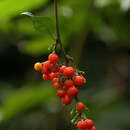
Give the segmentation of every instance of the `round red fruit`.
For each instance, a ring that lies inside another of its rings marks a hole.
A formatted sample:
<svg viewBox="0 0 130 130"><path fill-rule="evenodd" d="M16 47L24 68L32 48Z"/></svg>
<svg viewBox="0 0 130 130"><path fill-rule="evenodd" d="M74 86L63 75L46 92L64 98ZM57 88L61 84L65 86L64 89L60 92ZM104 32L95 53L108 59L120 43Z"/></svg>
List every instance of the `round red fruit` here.
<svg viewBox="0 0 130 130"><path fill-rule="evenodd" d="M51 79L56 78L55 73L51 73L50 76Z"/></svg>
<svg viewBox="0 0 130 130"><path fill-rule="evenodd" d="M84 104L80 102L80 103L77 104L77 109L78 111L82 111L85 107L85 105Z"/></svg>
<svg viewBox="0 0 130 130"><path fill-rule="evenodd" d="M51 79L56 78L61 74L58 72L56 73L51 73L50 75Z"/></svg>
<svg viewBox="0 0 130 130"><path fill-rule="evenodd" d="M79 92L78 89L74 86L70 87L67 91L67 95L72 96L77 96L78 92Z"/></svg>
<svg viewBox="0 0 130 130"><path fill-rule="evenodd" d="M84 129L85 127L85 122L84 121L80 121L77 123L77 127L80 129Z"/></svg>
<svg viewBox="0 0 130 130"><path fill-rule="evenodd" d="M87 129L91 129L94 125L93 121L89 119L85 120L86 127Z"/></svg>
<svg viewBox="0 0 130 130"><path fill-rule="evenodd" d="M49 69L44 66L43 65L42 70L43 73L48 75L50 73Z"/></svg>
<svg viewBox="0 0 130 130"><path fill-rule="evenodd" d="M64 70L63 74L68 77L71 78L73 77L75 73L75 69L72 67L66 67Z"/></svg>
<svg viewBox="0 0 130 130"><path fill-rule="evenodd" d="M64 90L58 90L57 94L59 98L60 96L60 98L63 97L66 93L66 91Z"/></svg>
<svg viewBox="0 0 130 130"><path fill-rule="evenodd" d="M50 76L45 74L43 74L43 80L47 80L45 81L50 80Z"/></svg>
<svg viewBox="0 0 130 130"><path fill-rule="evenodd" d="M89 130L96 130L96 127L94 126L90 129ZM88 130L88 129L87 129Z"/></svg>
<svg viewBox="0 0 130 130"><path fill-rule="evenodd" d="M50 71L55 73L59 71L59 67L56 63L56 65L51 65Z"/></svg>
<svg viewBox="0 0 130 130"><path fill-rule="evenodd" d="M85 80L83 76L76 76L74 79L74 84L77 86L82 86L85 82Z"/></svg>
<svg viewBox="0 0 130 130"><path fill-rule="evenodd" d="M60 80L57 78L53 78L52 81L52 83L58 82Z"/></svg>
<svg viewBox="0 0 130 130"><path fill-rule="evenodd" d="M54 85L54 88L59 89L60 88L60 84L57 82L56 82L52 85Z"/></svg>
<svg viewBox="0 0 130 130"><path fill-rule="evenodd" d="M61 66L59 71L62 72L63 72L66 67L64 64L63 66Z"/></svg>
<svg viewBox="0 0 130 130"><path fill-rule="evenodd" d="M50 62L51 61L47 61L43 63L45 64L43 66L46 68L50 69L52 66Z"/></svg>
<svg viewBox="0 0 130 130"><path fill-rule="evenodd" d="M48 59L51 63L56 64L58 62L59 58L57 55L58 54L53 53L49 55Z"/></svg>
<svg viewBox="0 0 130 130"><path fill-rule="evenodd" d="M64 105L68 105L71 104L72 100L68 95L64 95L66 96L62 97L62 102Z"/></svg>
<svg viewBox="0 0 130 130"><path fill-rule="evenodd" d="M69 88L72 86L73 86L73 81L71 80L66 80L64 83L64 88L68 89Z"/></svg>

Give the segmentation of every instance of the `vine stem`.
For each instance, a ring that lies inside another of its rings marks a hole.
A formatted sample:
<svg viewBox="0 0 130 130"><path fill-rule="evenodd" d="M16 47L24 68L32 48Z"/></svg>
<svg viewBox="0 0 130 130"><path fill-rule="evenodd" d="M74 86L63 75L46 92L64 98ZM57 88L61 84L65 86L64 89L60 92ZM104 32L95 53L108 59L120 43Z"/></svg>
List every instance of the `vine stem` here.
<svg viewBox="0 0 130 130"><path fill-rule="evenodd" d="M56 22L56 35L57 35L55 49L56 50L58 44L59 44L63 55L65 60L65 63L68 67L69 61L72 60L68 57L67 56L62 43L60 35L59 23L58 18L58 7L57 0L54 0L54 7ZM77 95L75 98L76 103L80 102L79 101L79 99ZM82 120L82 114L80 111L80 117Z"/></svg>
<svg viewBox="0 0 130 130"><path fill-rule="evenodd" d="M56 32L57 36L56 41L56 45L55 50L58 44L59 44L63 55L65 60L66 65L68 66L69 62L69 59L68 59L65 51L63 47L62 41L61 40L59 27L58 14L58 9L57 0L54 0L54 7L56 22Z"/></svg>

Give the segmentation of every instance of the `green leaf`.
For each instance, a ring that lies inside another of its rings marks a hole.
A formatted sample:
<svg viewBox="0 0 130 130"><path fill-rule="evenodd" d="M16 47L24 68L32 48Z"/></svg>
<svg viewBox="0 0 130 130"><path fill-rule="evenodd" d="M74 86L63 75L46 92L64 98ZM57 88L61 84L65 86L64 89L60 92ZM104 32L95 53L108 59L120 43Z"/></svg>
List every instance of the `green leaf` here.
<svg viewBox="0 0 130 130"><path fill-rule="evenodd" d="M51 18L42 16L34 16L32 13L28 12L24 12L20 14L28 16L32 18L33 25L36 30L43 33L44 31L44 33L48 33L50 37L51 37L54 41L56 36L56 32L55 29L56 31L55 23Z"/></svg>
<svg viewBox="0 0 130 130"><path fill-rule="evenodd" d="M22 12L26 10L35 9L37 9L42 3L42 7L44 7L46 4L47 0L34 0L36 1L32 0L19 0L21 1L15 0L1 0L0 3L0 21L7 21L11 18L15 16L20 14Z"/></svg>
<svg viewBox="0 0 130 130"><path fill-rule="evenodd" d="M27 41L20 46L19 49L23 52L27 54L35 56L39 56L43 54L48 53L48 48L54 41L51 39L50 38L48 35L44 35L43 38L39 37L38 39Z"/></svg>
<svg viewBox="0 0 130 130"><path fill-rule="evenodd" d="M55 91L53 91L53 88L49 87L47 87L51 85L47 84L43 84L39 86L41 86L41 87L36 86L36 85L33 87L28 87L28 88L26 87L15 91L8 95L6 99L4 99L4 103L0 110L0 122L5 122L13 118L14 118L19 115L30 110L36 106L43 106L43 103L45 107L47 105L45 105L48 101L49 100L53 98L55 94ZM43 86L46 86L46 88L44 87Z"/></svg>

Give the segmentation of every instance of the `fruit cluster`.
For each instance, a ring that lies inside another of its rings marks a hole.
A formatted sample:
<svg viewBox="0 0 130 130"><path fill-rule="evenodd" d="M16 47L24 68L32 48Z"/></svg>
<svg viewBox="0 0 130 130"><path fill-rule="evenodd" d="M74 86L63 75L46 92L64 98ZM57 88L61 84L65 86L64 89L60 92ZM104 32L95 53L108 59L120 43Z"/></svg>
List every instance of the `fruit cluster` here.
<svg viewBox="0 0 130 130"><path fill-rule="evenodd" d="M34 65L34 69L37 71L41 71L43 74L43 80L48 81L48 80L52 80L53 85L56 90L57 88L57 95L61 100L64 105L68 105L71 104L73 98L77 99L77 96L79 92L79 90L78 88L82 86L85 82L86 81L79 70L77 70L71 66L60 65L58 64L59 58L57 54L53 53L51 53L48 57L48 61L42 62L44 63L39 63L39 62ZM78 126L77 127L81 130L96 130L96 128L94 126L94 125L93 121L86 118L82 119L80 115L82 115L82 113L85 109L85 105L81 102L78 102L76 106L76 111L78 112L79 118L78 120L74 120L77 122L73 124Z"/></svg>
<svg viewBox="0 0 130 130"><path fill-rule="evenodd" d="M92 120L88 119L87 120L81 121L80 120L77 124L77 127L81 130L96 130L96 129Z"/></svg>
<svg viewBox="0 0 130 130"><path fill-rule="evenodd" d="M59 59L58 55L54 53L53 53L48 56L48 61L44 62L43 64L41 63L36 63L34 66L35 70L43 72L43 79L46 80L52 80L53 86L58 90L57 94L59 98L61 98L62 103L65 105L71 104L72 100L72 98L77 96L79 92L78 87L82 86L85 82L85 78L76 71L73 67L69 66L68 67L64 65L60 66L58 63Z"/></svg>
<svg viewBox="0 0 130 130"><path fill-rule="evenodd" d="M80 129L78 130L96 130L96 129L92 120L86 118L86 116L84 117L83 118L82 120L82 115L83 117L82 113L85 109L86 108L84 104L81 102L77 104L76 109L79 113L80 119L76 124L78 126L76 127Z"/></svg>

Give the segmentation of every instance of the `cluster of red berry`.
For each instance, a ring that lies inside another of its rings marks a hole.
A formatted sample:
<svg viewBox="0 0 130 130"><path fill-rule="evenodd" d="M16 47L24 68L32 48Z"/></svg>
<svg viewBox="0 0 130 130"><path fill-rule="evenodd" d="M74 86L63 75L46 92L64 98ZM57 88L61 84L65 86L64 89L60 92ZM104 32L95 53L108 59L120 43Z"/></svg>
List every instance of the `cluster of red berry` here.
<svg viewBox="0 0 130 130"><path fill-rule="evenodd" d="M57 94L60 99L61 97L61 100L64 105L68 105L71 104L73 98L75 97L75 100L79 92L78 87L82 86L85 82L85 78L83 77L79 71L74 68L70 66L60 65L58 64L59 58L57 54L53 53L51 53L48 57L48 61L47 61L43 63L39 63L39 62L34 65L34 69L37 71L41 71L43 74L43 80L49 81L47 80L52 80L53 85L57 90ZM94 125L93 121L88 119L83 121L81 118L76 124L79 129L82 130L96 130L96 127L95 129ZM85 111L85 105L83 103L79 102L76 107L76 110L81 114L84 109Z"/></svg>
<svg viewBox="0 0 130 130"><path fill-rule="evenodd" d="M88 119L84 120L82 120L78 121L77 126L80 130L85 130L83 129L88 130L96 130L96 129L92 120ZM81 102L79 104L78 102L76 109L80 112L84 110L85 109L85 105Z"/></svg>
<svg viewBox="0 0 130 130"><path fill-rule="evenodd" d="M44 72L43 73L43 79L46 80L50 80L51 78L54 88L58 89L57 95L61 98L62 103L65 105L71 104L72 100L73 97L77 96L79 92L78 87L83 85L85 83L85 79L82 75L78 75L73 67L67 67L64 65L61 66L58 64L59 58L56 53L51 53L53 54L50 54L47 61L42 64L40 63L36 63L34 66L35 70Z"/></svg>
<svg viewBox="0 0 130 130"><path fill-rule="evenodd" d="M77 124L77 127L81 130L96 130L96 129L92 120L88 119L87 120L81 121L80 120Z"/></svg>

